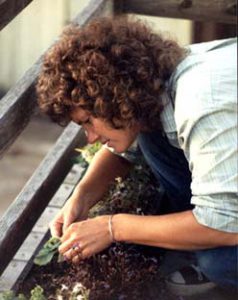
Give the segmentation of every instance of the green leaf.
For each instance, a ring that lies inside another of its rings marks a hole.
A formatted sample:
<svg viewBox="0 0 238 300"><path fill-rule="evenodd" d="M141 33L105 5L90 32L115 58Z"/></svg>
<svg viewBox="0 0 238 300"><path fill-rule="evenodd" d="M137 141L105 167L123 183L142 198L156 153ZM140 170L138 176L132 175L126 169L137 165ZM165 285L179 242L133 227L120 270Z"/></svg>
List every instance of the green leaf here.
<svg viewBox="0 0 238 300"><path fill-rule="evenodd" d="M95 154L101 147L102 146L101 143L97 142L96 143L88 145L81 149L79 148L74 149L76 150L76 151L81 153L81 155L80 155L89 165L91 161ZM80 162L83 160L79 159L79 163Z"/></svg>
<svg viewBox="0 0 238 300"><path fill-rule="evenodd" d="M60 239L55 237L52 237L47 241L37 255L34 260L34 263L40 266L46 265L47 264L51 261L54 256L58 251L58 248L61 243Z"/></svg>
<svg viewBox="0 0 238 300"><path fill-rule="evenodd" d="M23 294L19 294L18 296L18 300L27 300L27 299Z"/></svg>
<svg viewBox="0 0 238 300"><path fill-rule="evenodd" d="M0 296L0 300L14 300L16 299L15 294L13 291L5 291L1 293Z"/></svg>
<svg viewBox="0 0 238 300"><path fill-rule="evenodd" d="M44 291L40 286L36 286L31 292L31 295L30 300L47 300L44 295L44 293L43 295Z"/></svg>
<svg viewBox="0 0 238 300"><path fill-rule="evenodd" d="M5 291L1 293L0 294L0 300L27 300L27 299L23 294L19 294L17 297L13 291L9 290L10 291Z"/></svg>
<svg viewBox="0 0 238 300"><path fill-rule="evenodd" d="M46 265L50 262L51 262L52 259L55 253L56 252L53 251L49 252L45 255L39 255L39 256L37 255L34 260L34 263L37 265L41 266Z"/></svg>
<svg viewBox="0 0 238 300"><path fill-rule="evenodd" d="M53 237L49 239L45 244L43 248L45 249L54 250L54 249L58 249L58 248L61 243L60 239L56 237Z"/></svg>
<svg viewBox="0 0 238 300"><path fill-rule="evenodd" d="M47 253L51 252L47 249L45 248L42 248L37 255L37 257L43 257L47 255L49 254Z"/></svg>

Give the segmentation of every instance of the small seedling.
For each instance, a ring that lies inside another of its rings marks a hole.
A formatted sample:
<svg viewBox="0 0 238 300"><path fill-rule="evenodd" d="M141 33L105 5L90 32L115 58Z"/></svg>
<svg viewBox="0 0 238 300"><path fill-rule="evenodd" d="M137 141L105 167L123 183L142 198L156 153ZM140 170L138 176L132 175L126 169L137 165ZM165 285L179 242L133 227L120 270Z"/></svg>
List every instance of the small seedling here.
<svg viewBox="0 0 238 300"><path fill-rule="evenodd" d="M102 146L101 143L97 142L92 145L88 145L83 148L76 148L75 151L80 152L83 160L84 161L89 165L93 158L96 153L101 147ZM79 157L79 162L83 162L82 161Z"/></svg>
<svg viewBox="0 0 238 300"><path fill-rule="evenodd" d="M43 288L38 285L33 289L31 290L31 294L30 298L24 297L26 296L22 294L16 295L14 291L11 290L3 292L0 295L0 300L36 300L47 300L45 296L44 297L44 292Z"/></svg>
<svg viewBox="0 0 238 300"><path fill-rule="evenodd" d="M60 239L56 237L52 237L47 241L37 255L34 260L34 263L40 266L42 266L48 264L52 259L57 252L58 254L58 247L59 247L61 243Z"/></svg>

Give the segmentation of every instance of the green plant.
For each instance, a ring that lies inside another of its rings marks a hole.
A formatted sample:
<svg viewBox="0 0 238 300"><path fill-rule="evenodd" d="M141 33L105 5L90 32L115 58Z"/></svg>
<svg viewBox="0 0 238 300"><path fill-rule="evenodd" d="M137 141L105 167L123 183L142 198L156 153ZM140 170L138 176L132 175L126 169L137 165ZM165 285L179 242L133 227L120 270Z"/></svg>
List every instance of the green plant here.
<svg viewBox="0 0 238 300"><path fill-rule="evenodd" d="M153 176L147 166L143 162L139 165L135 165L128 176L124 179L120 178L116 178L115 182L111 186L108 192L103 199L90 210L90 217L94 217L100 215L105 214L128 213L142 215L151 215L156 214L161 194L159 187L155 184L155 180Z"/></svg>
<svg viewBox="0 0 238 300"><path fill-rule="evenodd" d="M11 291L6 291L1 293L0 296L0 300L27 300L27 298L22 294L16 295L15 292L10 290ZM31 291L31 295L29 299L30 300L47 300L45 296L44 295L44 290L38 285L32 290Z"/></svg>
<svg viewBox="0 0 238 300"><path fill-rule="evenodd" d="M13 291L5 291L1 293L0 296L0 300L27 300L27 298L22 294L17 295L19 296L15 295L15 293Z"/></svg>
<svg viewBox="0 0 238 300"><path fill-rule="evenodd" d="M90 164L91 161L95 154L101 147L102 146L101 143L97 142L91 145L87 145L83 148L77 148L75 149L76 151L81 153L81 155L77 158L77 162L79 163L86 162L86 164Z"/></svg>
<svg viewBox="0 0 238 300"><path fill-rule="evenodd" d="M56 237L52 237L47 241L37 255L34 260L34 263L40 266L42 266L48 264L52 259L57 252L58 254L58 248L61 243L60 239Z"/></svg>
<svg viewBox="0 0 238 300"><path fill-rule="evenodd" d="M141 246L126 244L115 243L101 253L95 255L86 260L80 261L78 265L73 265L66 261L59 264L55 258L46 266L42 268L35 266L32 270L31 275L28 279L25 287L18 289L29 294L29 290L36 282L44 288L47 299L72 300L107 300L122 299L126 300L145 299L155 299L159 300L163 299L149 295L154 280L158 281L159 259L160 255L157 250ZM157 206L161 196L157 183L146 165L140 160L140 164L135 166L126 179L117 178L104 199L98 203L95 207L90 210L90 217L106 214L127 213L146 215L147 214L151 215L156 213ZM82 150L87 157L96 152L94 146L88 146ZM45 258L46 254L43 250L41 256L44 262L49 261ZM80 155L85 167L89 164ZM33 285L28 285L30 280ZM153 296L153 289L151 293Z"/></svg>
<svg viewBox="0 0 238 300"><path fill-rule="evenodd" d="M39 286L37 286L31 291L31 295L30 300L46 300L46 297L44 295L44 291L41 286L37 285Z"/></svg>

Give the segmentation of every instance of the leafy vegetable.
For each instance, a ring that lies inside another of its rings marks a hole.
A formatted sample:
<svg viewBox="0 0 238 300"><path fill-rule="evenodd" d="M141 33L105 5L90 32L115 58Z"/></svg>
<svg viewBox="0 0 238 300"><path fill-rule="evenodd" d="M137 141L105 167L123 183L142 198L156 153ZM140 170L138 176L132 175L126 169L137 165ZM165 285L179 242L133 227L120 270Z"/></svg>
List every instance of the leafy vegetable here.
<svg viewBox="0 0 238 300"><path fill-rule="evenodd" d="M19 294L18 296L13 292L15 291L5 291L0 294L0 300L27 300L27 299L23 294ZM31 298L30 296L29 300L47 300L45 296L44 295L44 291L42 287L38 286L36 286L31 292Z"/></svg>
<svg viewBox="0 0 238 300"><path fill-rule="evenodd" d="M37 255L34 260L34 263L40 266L42 266L48 264L52 259L55 254L58 253L58 248L61 243L60 239L56 237L52 237L47 241Z"/></svg>
<svg viewBox="0 0 238 300"><path fill-rule="evenodd" d="M37 286L31 291L31 295L30 300L47 300L45 296L44 295L44 290L39 285Z"/></svg>
<svg viewBox="0 0 238 300"><path fill-rule="evenodd" d="M17 297L13 291L5 291L1 293L0 296L0 300L27 300L24 295L20 294Z"/></svg>

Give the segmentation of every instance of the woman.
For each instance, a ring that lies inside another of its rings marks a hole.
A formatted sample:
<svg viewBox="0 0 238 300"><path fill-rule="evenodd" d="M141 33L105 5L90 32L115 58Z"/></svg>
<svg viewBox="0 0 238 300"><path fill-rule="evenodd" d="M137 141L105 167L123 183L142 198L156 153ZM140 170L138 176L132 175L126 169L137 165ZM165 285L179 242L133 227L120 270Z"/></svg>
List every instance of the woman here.
<svg viewBox="0 0 238 300"><path fill-rule="evenodd" d="M59 40L46 55L37 86L40 107L55 121L64 126L71 119L84 128L89 144L99 141L104 145L94 158L88 170L61 211L51 223L50 227L52 235L61 237L62 243L59 250L67 259L75 263L101 251L115 241L136 243L174 249L196 251L199 267L209 280L223 286L237 287L237 275L236 271L238 235L237 167L236 116L236 41L232 39L189 46L186 50L173 41L152 33L147 26L138 21L130 21L124 18L114 19L105 18L94 21L83 28L75 26L68 28ZM140 216L125 214L118 214L87 219L89 209L100 200L114 179L127 173L131 165L126 154L135 140L150 167L165 191L167 213L159 216Z"/></svg>

